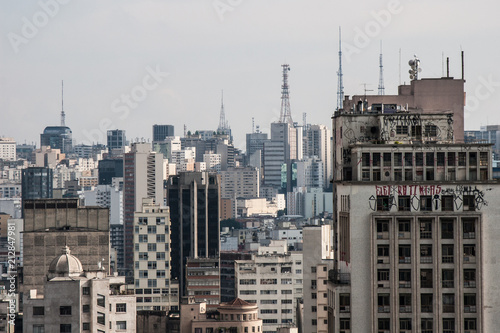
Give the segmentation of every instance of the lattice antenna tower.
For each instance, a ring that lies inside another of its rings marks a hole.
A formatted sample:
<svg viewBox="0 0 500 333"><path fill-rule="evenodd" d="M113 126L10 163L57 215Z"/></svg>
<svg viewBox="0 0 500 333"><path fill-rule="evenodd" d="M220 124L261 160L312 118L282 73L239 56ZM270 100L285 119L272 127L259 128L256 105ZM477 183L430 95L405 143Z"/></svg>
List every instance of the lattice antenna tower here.
<svg viewBox="0 0 500 333"><path fill-rule="evenodd" d="M61 116L61 126L64 127L65 125L65 120L64 103L63 86L63 79L62 81L61 92L61 96L62 102L61 100L62 105Z"/></svg>
<svg viewBox="0 0 500 333"><path fill-rule="evenodd" d="M342 59L341 38L341 27L339 27L339 53L338 51L339 59L339 69L337 73L338 77L337 101L337 110L343 109L344 89L343 82L342 63Z"/></svg>
<svg viewBox="0 0 500 333"><path fill-rule="evenodd" d="M385 95L384 81L383 76L383 63L382 44L382 40L380 43L380 56L379 65L380 71L379 76L378 95Z"/></svg>
<svg viewBox="0 0 500 333"><path fill-rule="evenodd" d="M221 107L219 124L218 129L219 132L226 132L229 128L228 124L225 118L225 114L223 100L223 89L221 92Z"/></svg>
<svg viewBox="0 0 500 333"><path fill-rule="evenodd" d="M281 99L282 99L281 105L280 118L279 123L289 123L293 127L293 121L291 115L290 103L289 98L288 73L290 70L290 66L287 64L283 64L282 67L283 76L282 93Z"/></svg>

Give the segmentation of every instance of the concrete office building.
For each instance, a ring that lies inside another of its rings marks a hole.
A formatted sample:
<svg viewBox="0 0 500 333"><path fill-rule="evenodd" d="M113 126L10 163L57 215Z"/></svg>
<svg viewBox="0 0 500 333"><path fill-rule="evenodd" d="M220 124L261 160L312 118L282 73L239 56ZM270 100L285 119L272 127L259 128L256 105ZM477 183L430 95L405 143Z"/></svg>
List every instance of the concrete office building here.
<svg viewBox="0 0 500 333"><path fill-rule="evenodd" d="M303 297L303 257L302 252L288 252L287 247L287 241L271 241L270 246L260 246L256 255L250 260L235 260L235 267L237 296L249 303L254 304L259 307L259 316L263 321L263 332L276 332L278 327L289 325L297 322L297 305Z"/></svg>
<svg viewBox="0 0 500 333"><path fill-rule="evenodd" d="M105 270L84 271L83 266L78 258L70 254L70 249L64 245L62 254L54 258L50 263L44 284L44 294L39 294L37 289L30 289L25 298L24 305L23 332L29 333L52 332L107 332L111 333L120 332L136 332L136 308L134 295L126 295L124 277L106 275Z"/></svg>
<svg viewBox="0 0 500 333"><path fill-rule="evenodd" d="M31 289L37 289L39 294L43 294L45 275L53 258L60 252L60 248L66 245L71 246L75 255L79 257L85 269L96 270L103 268L105 272L109 272L109 209L97 207L78 207L78 199L38 199L38 200L24 200L24 229L23 233L24 247L24 257L23 284L21 290L25 292L24 296L27 296L27 291Z"/></svg>
<svg viewBox="0 0 500 333"><path fill-rule="evenodd" d="M171 278L179 281L181 295L184 296L186 291L186 270L187 258L219 258L220 244L220 179L218 175L206 172L182 172L177 175L170 177L166 183L167 203L170 209L171 229Z"/></svg>
<svg viewBox="0 0 500 333"><path fill-rule="evenodd" d="M463 86L463 81L444 78L440 80L413 80L411 86L400 86L400 92L412 93L428 97L417 110L388 105L378 109L373 107L367 112L360 109L337 111L333 118L335 161L334 180L335 238L338 242L335 254L334 269L329 272L332 291L328 294L331 317L329 323L334 332L348 331L357 332L490 332L500 325L497 301L500 295L495 288L500 267L495 258L500 231L495 219L499 212L499 186L492 178L491 145L454 143L454 134L462 139L463 114L458 113L463 107L463 89L458 94L455 90ZM443 103L459 99L461 104L451 111L440 111ZM434 104L428 104L445 92L450 93Z"/></svg>
<svg viewBox="0 0 500 333"><path fill-rule="evenodd" d="M43 167L30 167L22 170L22 194L23 200L32 199L52 198L53 194L53 173L52 169Z"/></svg>
<svg viewBox="0 0 500 333"><path fill-rule="evenodd" d="M125 274L131 278L133 277L132 273L134 260L134 243L133 239L134 233L134 213L140 210L143 198L153 198L156 204L162 204L164 199L163 190L163 182L165 178L165 164L163 155L152 151L150 143L142 142L136 142L131 145L131 151L124 156L124 186L123 190L124 204L124 224L125 246Z"/></svg>
<svg viewBox="0 0 500 333"><path fill-rule="evenodd" d="M169 208L159 204L156 204L152 198L144 198L140 211L135 212L134 217L134 281L135 293L137 297L137 311L145 310L164 311L179 310L178 285L177 281L171 281L170 276L171 268L170 223Z"/></svg>
<svg viewBox="0 0 500 333"><path fill-rule="evenodd" d="M207 305L207 310L216 310L220 303L221 295L221 280L219 262L219 257L213 258L187 258L186 271L186 292L187 296L192 297L197 302L205 302Z"/></svg>
<svg viewBox="0 0 500 333"><path fill-rule="evenodd" d="M259 197L260 173L258 169L253 167L247 167L243 168L230 168L226 171L221 171L221 198L226 198L233 199L241 197L248 198L254 198Z"/></svg>

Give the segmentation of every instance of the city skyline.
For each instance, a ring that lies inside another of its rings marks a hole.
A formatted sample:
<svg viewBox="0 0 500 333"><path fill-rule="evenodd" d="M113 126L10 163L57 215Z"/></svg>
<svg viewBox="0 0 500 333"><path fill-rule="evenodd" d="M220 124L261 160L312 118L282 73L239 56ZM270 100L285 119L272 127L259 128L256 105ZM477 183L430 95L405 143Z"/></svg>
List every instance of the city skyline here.
<svg viewBox="0 0 500 333"><path fill-rule="evenodd" d="M150 138L152 124L173 124L176 135L183 136L185 124L190 131L217 129L220 109L220 90L224 88L224 105L226 118L233 132L235 146L241 149L245 146L245 134L252 132L252 116L263 132L269 133L270 124L280 118L281 64L288 63L291 69L289 78L292 119L301 125L305 111L308 123L330 125L330 118L336 106L338 58L338 28L342 25L344 90L346 95L363 94L366 86L367 94L377 94L380 42L383 41L385 94L396 94L399 81L409 83L407 62L416 53L421 60L421 78L441 77L445 71L446 56L450 58L450 76L461 78L460 50L465 52L465 87L469 104L465 111L465 129L478 129L480 125L495 123L493 111L500 98L497 80L500 74L493 66L496 46L481 41L494 39L499 24L494 18L490 3L474 4L463 1L453 3L454 13L450 14L448 3L402 1L345 3L253 2L223 0L183 2L110 2L106 3L45 0L38 3L6 3L1 5L1 64L3 97L0 101L3 117L0 127L1 135L15 138L17 142L39 143L39 135L47 125L59 125L61 108L61 80L65 81L65 98L66 125L71 127L76 143L106 142L106 129L124 129L128 138ZM129 101L123 96L133 94L137 97ZM398 65L401 48L401 71Z"/></svg>

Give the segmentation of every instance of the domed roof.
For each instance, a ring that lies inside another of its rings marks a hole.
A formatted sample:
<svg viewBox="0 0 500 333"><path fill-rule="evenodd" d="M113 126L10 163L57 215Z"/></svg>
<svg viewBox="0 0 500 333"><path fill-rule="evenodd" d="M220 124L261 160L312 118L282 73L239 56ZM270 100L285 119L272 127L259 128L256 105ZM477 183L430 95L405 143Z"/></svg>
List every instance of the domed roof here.
<svg viewBox="0 0 500 333"><path fill-rule="evenodd" d="M53 259L49 266L49 272L48 270L49 275L56 276L80 276L83 272L83 268L81 263L79 259L71 254L68 246L64 246L62 250L62 254L59 256Z"/></svg>

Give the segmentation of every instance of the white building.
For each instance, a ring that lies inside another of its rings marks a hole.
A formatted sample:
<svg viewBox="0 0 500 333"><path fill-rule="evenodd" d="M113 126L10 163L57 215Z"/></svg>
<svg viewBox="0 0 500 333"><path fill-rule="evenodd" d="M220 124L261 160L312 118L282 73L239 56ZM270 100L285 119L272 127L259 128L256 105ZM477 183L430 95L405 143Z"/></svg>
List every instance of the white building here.
<svg viewBox="0 0 500 333"><path fill-rule="evenodd" d="M170 219L169 208L159 204L155 204L151 198L145 198L140 211L134 213L134 279L135 293L137 297L137 310L149 310L164 311L175 310L179 308L178 289L178 283L170 280L170 223Z"/></svg>
<svg viewBox="0 0 500 333"><path fill-rule="evenodd" d="M15 161L16 159L16 141L12 138L4 138L0 137L0 160L11 161Z"/></svg>
<svg viewBox="0 0 500 333"><path fill-rule="evenodd" d="M298 302L303 298L303 283L302 279L303 261L301 252L288 252L286 241L272 241L268 247L259 247L258 254L254 255L252 260L235 260L235 278L238 297L248 302L259 306L259 316L263 321L263 332L276 332L279 326L297 323L297 317L296 309Z"/></svg>
<svg viewBox="0 0 500 333"><path fill-rule="evenodd" d="M221 170L221 154L210 153L206 153L204 154L203 155L203 161L206 165L206 170L219 173Z"/></svg>
<svg viewBox="0 0 500 333"><path fill-rule="evenodd" d="M123 192L118 185L98 185L92 190L82 192L85 199L85 206L94 206L105 207L109 208L110 216L110 224L123 224Z"/></svg>

